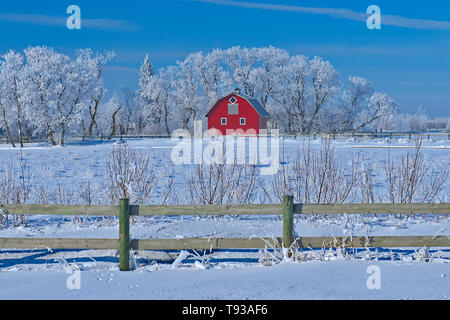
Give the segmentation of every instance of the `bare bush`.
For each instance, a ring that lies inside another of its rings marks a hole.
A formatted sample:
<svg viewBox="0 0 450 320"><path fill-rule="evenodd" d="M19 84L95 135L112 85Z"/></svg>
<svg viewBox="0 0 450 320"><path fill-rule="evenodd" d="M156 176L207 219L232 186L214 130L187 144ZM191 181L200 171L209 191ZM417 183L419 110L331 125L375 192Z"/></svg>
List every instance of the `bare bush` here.
<svg viewBox="0 0 450 320"><path fill-rule="evenodd" d="M307 203L328 204L341 203L345 202L350 196L355 185L356 171L352 162L351 170L348 173L336 159L334 149L331 145L331 140L325 139L318 150L312 148L310 144L304 145L302 152L298 152L292 164L283 166L279 172L274 176L272 184L272 192L280 203L284 194L293 194L296 202ZM269 194L267 188L263 187L266 193Z"/></svg>
<svg viewBox="0 0 450 320"><path fill-rule="evenodd" d="M374 189L375 186L373 164L373 159L367 159L363 156L360 160L359 156L357 161L359 164L359 171L357 174L357 182L358 192L360 195L360 199L362 203L376 203L376 197Z"/></svg>
<svg viewBox="0 0 450 320"><path fill-rule="evenodd" d="M10 196L13 192L14 188L14 179L13 177L14 175L12 163L7 164L9 165L4 166L4 167L1 173L0 182L0 201L3 203L8 204L12 201Z"/></svg>
<svg viewBox="0 0 450 320"><path fill-rule="evenodd" d="M430 203L434 201L442 189L448 177L448 170L444 169L436 173L427 167L421 152L422 140L418 138L413 153L408 152L403 156L399 162L392 159L390 152L384 170L387 188L387 197L391 203L410 203L414 202L425 203Z"/></svg>
<svg viewBox="0 0 450 320"><path fill-rule="evenodd" d="M39 204L46 205L50 203L49 193L46 187L42 185L34 189L33 195L34 203Z"/></svg>
<svg viewBox="0 0 450 320"><path fill-rule="evenodd" d="M255 193L256 178L256 167L251 165L229 164L216 164L206 165L200 164L195 167L194 171L185 175L186 188L188 189L193 204L230 204L234 203L243 204L250 202Z"/></svg>
<svg viewBox="0 0 450 320"><path fill-rule="evenodd" d="M125 143L115 147L110 151L107 162L107 170L109 178L109 190L111 203L116 204L120 198L127 198L136 204L146 204L150 202L150 194L152 190L157 183L156 178L151 169L150 157L142 152L129 148Z"/></svg>
<svg viewBox="0 0 450 320"><path fill-rule="evenodd" d="M0 177L0 199L1 203L10 204L24 204L29 202L32 192L32 175L30 170L24 162L22 152L20 152L19 167L17 171L15 169L12 162L5 166ZM26 224L24 215L13 215L12 218L14 226L21 224ZM0 216L0 223L8 225L9 222L8 217L8 213L5 209Z"/></svg>
<svg viewBox="0 0 450 320"><path fill-rule="evenodd" d="M79 197L82 203L88 205L92 205L93 203L93 190L90 182L88 180L88 182L81 184L80 187Z"/></svg>
<svg viewBox="0 0 450 320"><path fill-rule="evenodd" d="M165 180L164 185L161 181L161 187L162 189L160 193L159 202L160 205L164 205L177 203L178 199L176 194L175 191L174 170L172 170L171 174Z"/></svg>
<svg viewBox="0 0 450 320"><path fill-rule="evenodd" d="M74 204L75 200L75 193L73 190L69 190L68 188L61 185L62 184L57 184L56 192L57 198L56 200L58 205L59 204L66 205L70 205Z"/></svg>

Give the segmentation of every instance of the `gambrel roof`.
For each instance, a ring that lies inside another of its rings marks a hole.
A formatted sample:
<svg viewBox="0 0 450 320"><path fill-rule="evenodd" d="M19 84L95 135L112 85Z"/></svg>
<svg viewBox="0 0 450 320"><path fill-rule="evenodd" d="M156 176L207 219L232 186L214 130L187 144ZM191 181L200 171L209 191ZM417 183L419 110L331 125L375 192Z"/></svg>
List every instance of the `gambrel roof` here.
<svg viewBox="0 0 450 320"><path fill-rule="evenodd" d="M231 95L232 96L236 96L244 99L248 101L249 103L262 118L270 118L270 115L264 107L255 99L246 95L240 93L236 93L234 91L230 93L219 99L214 105L207 113L204 117L209 117L212 112L224 101L229 99Z"/></svg>

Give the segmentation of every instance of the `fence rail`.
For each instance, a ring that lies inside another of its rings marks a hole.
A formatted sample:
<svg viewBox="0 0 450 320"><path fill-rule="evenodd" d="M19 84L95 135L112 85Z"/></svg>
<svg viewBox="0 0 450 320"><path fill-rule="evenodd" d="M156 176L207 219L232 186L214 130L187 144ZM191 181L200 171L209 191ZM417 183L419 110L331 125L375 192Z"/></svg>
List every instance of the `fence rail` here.
<svg viewBox="0 0 450 320"><path fill-rule="evenodd" d="M450 132L441 132L423 133L401 132L351 132L329 133L284 133L280 134L281 137L292 138L315 138L345 139L353 137L372 139L402 137L407 137L410 139L418 137L430 139L433 138L446 138L450 140ZM101 140L99 141L115 139L138 139L161 138L171 138L171 135L125 135L103 136L82 136L77 138L82 141L91 140Z"/></svg>
<svg viewBox="0 0 450 320"><path fill-rule="evenodd" d="M194 249L199 250L204 249L208 250L221 249L261 249L267 247L280 248L283 238L279 237L273 238L197 238L175 239L134 239L130 240L130 248L134 250L185 250ZM450 236L380 236L364 237L360 236L358 237L302 237L295 240L295 244L302 248L312 248L333 247L342 246L355 248L378 247L421 247L425 246L434 247L450 247ZM32 238L0 238L0 248L28 249L41 248L64 249L111 249L118 250L120 247L119 239L51 238L44 239Z"/></svg>
<svg viewBox="0 0 450 320"><path fill-rule="evenodd" d="M304 133L280 134L281 137L292 138L321 138L319 137L334 139L347 139L353 137L365 139L380 139L400 137L408 137L408 139L419 137L430 139L433 138L450 139L450 131L441 131L439 132L425 132L421 133L403 132L351 132L329 133ZM171 135L163 134L148 134L146 135L135 135L91 136L82 136L67 138L68 142L81 141L102 141L122 139L126 140L131 139L150 139L171 138ZM24 143L35 143L37 142L42 143L47 141L47 138L37 139L28 137L24 137ZM6 137L0 137L0 143L4 143L9 144L10 142Z"/></svg>
<svg viewBox="0 0 450 320"><path fill-rule="evenodd" d="M128 199L121 199L118 206L52 205L0 205L0 210L5 214L35 215L106 216L119 216L119 239L53 238L0 238L0 248L32 249L41 247L59 249L118 249L120 269L124 271L130 270L129 250L172 250L195 249L220 249L279 248L283 247L288 248L295 244L301 248L315 248L344 246L356 248L379 247L450 247L450 236L446 235L424 236L380 236L366 237L362 236L344 237L306 237L294 238L294 215L320 214L324 215L343 214L450 214L450 203L428 204L336 204L332 205L320 204L295 204L292 196L283 196L283 204L277 205L272 204L264 205L178 205L174 206L130 205ZM130 216L173 216L176 215L283 215L283 232L282 237L269 238L197 238L175 239L130 239L129 224Z"/></svg>
<svg viewBox="0 0 450 320"><path fill-rule="evenodd" d="M293 204L293 214L321 214L325 215L342 214L423 214L429 213L440 214L450 214L450 203L404 203L400 204L384 203L379 203L375 204ZM159 216L182 215L282 215L283 204L263 204L259 205L249 204L247 205L134 205L129 205L130 216ZM82 215L87 216L119 216L119 205L64 205L6 204L0 206L0 210L6 210L9 214L28 215L61 215L78 216Z"/></svg>

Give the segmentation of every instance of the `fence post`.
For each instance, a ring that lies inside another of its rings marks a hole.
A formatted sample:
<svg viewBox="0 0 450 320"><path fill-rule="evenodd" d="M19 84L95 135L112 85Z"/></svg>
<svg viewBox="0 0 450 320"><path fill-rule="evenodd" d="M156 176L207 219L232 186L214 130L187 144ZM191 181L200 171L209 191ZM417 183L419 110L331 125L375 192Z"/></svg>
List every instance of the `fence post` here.
<svg viewBox="0 0 450 320"><path fill-rule="evenodd" d="M294 242L293 227L293 210L294 206L293 201L293 196L291 195L284 195L283 198L283 244L284 248L289 248L292 244Z"/></svg>
<svg viewBox="0 0 450 320"><path fill-rule="evenodd" d="M129 224L129 199L120 199L119 202L119 259L120 271L130 271L130 247Z"/></svg>

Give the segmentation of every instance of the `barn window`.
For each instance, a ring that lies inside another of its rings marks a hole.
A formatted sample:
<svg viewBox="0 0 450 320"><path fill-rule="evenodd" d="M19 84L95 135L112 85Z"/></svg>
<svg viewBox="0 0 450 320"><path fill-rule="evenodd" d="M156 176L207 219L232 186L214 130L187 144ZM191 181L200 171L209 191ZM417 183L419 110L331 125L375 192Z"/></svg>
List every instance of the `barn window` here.
<svg viewBox="0 0 450 320"><path fill-rule="evenodd" d="M235 104L237 101L237 100L234 96L230 98L229 101L231 104Z"/></svg>
<svg viewBox="0 0 450 320"><path fill-rule="evenodd" d="M240 118L240 125L245 125L246 123L246 118Z"/></svg>
<svg viewBox="0 0 450 320"><path fill-rule="evenodd" d="M222 125L226 125L227 123L227 118L221 118L221 123Z"/></svg>
<svg viewBox="0 0 450 320"><path fill-rule="evenodd" d="M238 113L238 104L229 104L228 107L228 114L231 115L237 115Z"/></svg>

